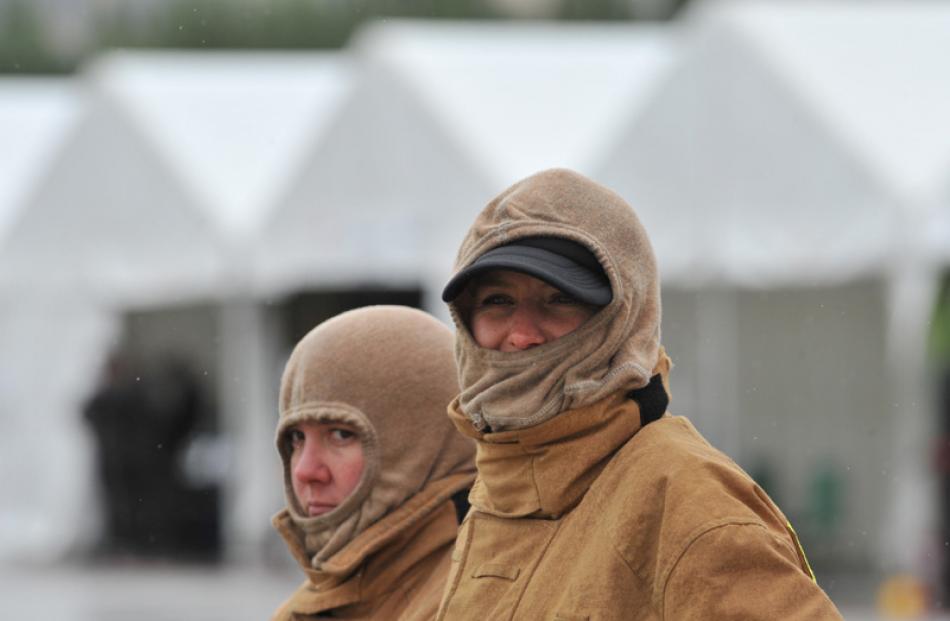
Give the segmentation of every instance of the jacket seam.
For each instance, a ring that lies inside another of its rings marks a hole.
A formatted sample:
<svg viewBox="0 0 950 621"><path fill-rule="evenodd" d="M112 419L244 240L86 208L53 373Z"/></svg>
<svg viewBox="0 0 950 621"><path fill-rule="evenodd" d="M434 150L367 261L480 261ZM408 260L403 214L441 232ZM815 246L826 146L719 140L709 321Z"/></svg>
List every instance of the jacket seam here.
<svg viewBox="0 0 950 621"><path fill-rule="evenodd" d="M657 601L655 605L660 614L660 619L665 619L665 596L669 580L682 559L696 541L714 530L729 526L755 526L763 529L767 534L771 534L766 526L761 521L745 518L727 518L700 526L687 536L679 551L674 557L667 568L662 571L657 585L659 589L655 592L654 597Z"/></svg>
<svg viewBox="0 0 950 621"><path fill-rule="evenodd" d="M521 590L512 608L512 612L509 618L513 620L528 589L532 581L533 576L541 565L547 553L555 540L561 532L562 519L554 520L555 528L554 534L549 538L540 555L529 573L525 577L524 587Z"/></svg>
<svg viewBox="0 0 950 621"><path fill-rule="evenodd" d="M464 545L452 583L448 586L444 599L444 606L440 606L439 614L437 616L437 621L444 620L451 602L457 592L458 587L467 564L470 547L474 537L475 525L477 521L476 516L478 512L472 511L463 522L462 526L468 523L469 532Z"/></svg>
<svg viewBox="0 0 950 621"><path fill-rule="evenodd" d="M530 455L530 464L531 482L534 489L535 495L538 501L538 508L543 511L545 508L545 503L541 493L541 489L538 484L537 461L536 454L529 453L529 452L522 444L520 446L523 452Z"/></svg>
<svg viewBox="0 0 950 621"><path fill-rule="evenodd" d="M643 578L631 565L625 556L619 548L615 540L611 545L611 549L615 555L619 558L624 567L626 567L630 574L641 583L645 582ZM662 619L662 609L658 609L660 613ZM652 605L655 610L656 608L655 602Z"/></svg>

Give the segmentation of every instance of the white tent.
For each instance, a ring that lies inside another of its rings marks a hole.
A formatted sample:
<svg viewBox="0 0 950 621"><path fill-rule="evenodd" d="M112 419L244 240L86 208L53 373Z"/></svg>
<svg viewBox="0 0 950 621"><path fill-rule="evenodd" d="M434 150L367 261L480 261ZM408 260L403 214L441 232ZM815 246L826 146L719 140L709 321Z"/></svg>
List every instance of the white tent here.
<svg viewBox="0 0 950 621"><path fill-rule="evenodd" d="M177 290L165 270L173 242L192 239L195 221L174 211L183 202L147 149L100 92L90 92L88 83L77 82L42 105L36 100L34 89L22 83L11 83L4 95L4 104L23 103L29 113L17 120L17 130L5 133L19 140L3 143L23 169L11 168L14 181L21 185L3 231L0 247L0 303L3 309L2 363L11 382L9 417L17 443L7 454L18 463L9 495L9 520L0 552L4 556L56 557L89 536L94 525L91 448L80 418L81 403L94 384L101 363L117 334L117 322L101 297L118 292L167 286ZM77 519L62 520L62 506L73 507ZM26 472L30 474L30 494L19 490Z"/></svg>
<svg viewBox="0 0 950 621"><path fill-rule="evenodd" d="M5 238L7 230L18 211L40 180L45 169L77 117L80 105L76 85L72 80L28 78L9 78L0 82L0 132L4 137L0 154L0 240Z"/></svg>
<svg viewBox="0 0 950 621"><path fill-rule="evenodd" d="M725 281L751 284L840 279L876 271L889 255L894 201L886 181L873 173L808 99L808 95L771 60L768 47L730 25L717 22L718 13L694 25L685 60L672 71L659 94L650 101L643 114L632 119L611 148L601 154L600 174L605 182L633 198L654 240L665 279L679 281Z"/></svg>
<svg viewBox="0 0 950 621"><path fill-rule="evenodd" d="M832 463L844 481L845 499L839 541L840 561L915 569L925 548L930 509L925 459L929 421L923 369L926 329L936 283L931 259L921 251L928 222L928 200L950 156L950 89L940 65L950 52L950 9L934 3L748 2L701 4L688 21L690 47L659 92L605 154L599 177L635 202L655 240L667 291L665 340L694 363L683 378L680 407L714 413L705 423L716 437L746 461L769 458L790 498L791 513L803 514L819 462Z"/></svg>
<svg viewBox="0 0 950 621"><path fill-rule="evenodd" d="M350 83L350 65L339 53L285 52L124 52L112 54L99 64L104 86L121 105L203 211L211 217L216 228L236 241L252 236L300 165L301 159L319 138Z"/></svg>
<svg viewBox="0 0 950 621"><path fill-rule="evenodd" d="M673 56L673 44L663 29L649 27L387 21L364 29L352 47L359 64L358 83L307 166L265 230L259 253L259 280L270 287L285 288L301 282L330 282L351 279L389 283L415 281L431 295L426 304L433 312L444 312L437 296L465 230L487 200L515 180L545 168L562 165L585 171L618 126L634 115Z"/></svg>
<svg viewBox="0 0 950 621"><path fill-rule="evenodd" d="M88 448L72 408L94 377L95 369L71 368L71 361L80 360L110 332L111 326L93 307L62 296L50 297L0 286L0 415L5 425L0 445L0 493L6 500L0 523L0 558L23 557L55 558L76 544L78 538L92 526L87 503L90 490L84 479L75 480L63 474L88 469ZM5 243L32 196L36 194L63 146L80 119L82 103L74 80L13 78L0 81L0 215L0 248ZM76 508L76 517L66 529L59 511L64 506ZM75 329L58 331L54 326L66 324ZM61 383L53 378L67 378Z"/></svg>
<svg viewBox="0 0 950 621"><path fill-rule="evenodd" d="M162 299L190 290L205 294L242 270L232 263L242 255L234 248L250 235L294 171L298 159L313 140L345 77L341 60L325 54L207 54L122 52L105 55L85 72L88 112L10 236L3 255L5 271L25 280L27 274L60 283L79 281L133 298Z"/></svg>
<svg viewBox="0 0 950 621"><path fill-rule="evenodd" d="M83 72L84 112L9 228L0 253L0 277L21 308L23 291L39 289L67 296L71 306L92 304L113 323L128 306L157 308L194 301L222 302L217 334L193 335L213 349L218 341L219 368L210 370L220 379L217 397L233 449L249 458L233 461L237 468L228 495L228 534L237 544L258 541L280 494L260 494L273 486L253 483L268 474L262 462L274 462L269 440L273 427L265 414L273 409L270 367L262 361L269 343L254 315L254 305L243 298L246 254L242 249L284 182L294 174L297 160L315 138L347 77L346 66L337 54L204 54L119 52L104 56ZM115 344L115 331L89 346L80 357L86 392L107 349ZM82 329L80 312L72 324L67 313L56 325L59 332L71 334ZM53 394L74 383L75 373L44 389ZM59 407L75 419L82 394ZM37 372L32 377L34 392L45 376Z"/></svg>
<svg viewBox="0 0 950 621"><path fill-rule="evenodd" d="M87 77L83 116L57 154L56 160L45 172L44 178L10 227L5 244L0 249L0 269L9 286L88 290L103 296L118 292L150 295L157 290L178 293L184 284L205 286L215 278L215 234L166 165L124 111L93 76Z"/></svg>
<svg viewBox="0 0 950 621"><path fill-rule="evenodd" d="M364 32L358 47L367 58L398 78L420 99L435 122L495 189L547 167L562 166L588 172L612 140L616 131L636 117L675 57L677 47L671 30L664 26L601 24L530 23L522 24L423 23L411 22L378 24Z"/></svg>
<svg viewBox="0 0 950 621"><path fill-rule="evenodd" d="M227 481L224 517L230 553L254 552L269 531L268 517L280 503L280 493L273 485L277 465L271 444L273 405L276 401L273 369L279 338L246 287L250 265L248 249L276 201L300 169L302 159L320 142L327 123L349 88L351 68L340 53L159 53L114 55L110 60L109 86L171 168L224 241L218 341L218 402L223 415L223 427L233 455L231 476Z"/></svg>

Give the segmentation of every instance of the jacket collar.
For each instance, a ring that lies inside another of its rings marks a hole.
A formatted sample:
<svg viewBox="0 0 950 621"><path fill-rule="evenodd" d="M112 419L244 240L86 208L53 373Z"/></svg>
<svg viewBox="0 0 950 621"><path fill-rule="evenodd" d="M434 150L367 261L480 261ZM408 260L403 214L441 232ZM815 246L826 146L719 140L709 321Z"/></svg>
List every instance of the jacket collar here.
<svg viewBox="0 0 950 621"><path fill-rule="evenodd" d="M450 415L461 431L477 440L478 444L476 460L478 476L470 494L470 501L473 507L486 513L508 518L525 517L556 518L565 513L578 503L614 453L640 429L639 405L621 392L589 406L565 412L546 422L528 429L493 433L479 433L454 401L450 407Z"/></svg>
<svg viewBox="0 0 950 621"><path fill-rule="evenodd" d="M459 431L477 441L476 461L478 476L470 494L470 501L473 507L486 513L508 518L523 517L558 518L580 502L587 490L616 452L646 424L664 414L669 395L668 380L670 360L661 349L660 361L654 371L654 376L646 388L631 392L618 391L594 404L563 412L543 423L526 429L489 433L479 432L460 408L458 398L449 405L449 414Z"/></svg>

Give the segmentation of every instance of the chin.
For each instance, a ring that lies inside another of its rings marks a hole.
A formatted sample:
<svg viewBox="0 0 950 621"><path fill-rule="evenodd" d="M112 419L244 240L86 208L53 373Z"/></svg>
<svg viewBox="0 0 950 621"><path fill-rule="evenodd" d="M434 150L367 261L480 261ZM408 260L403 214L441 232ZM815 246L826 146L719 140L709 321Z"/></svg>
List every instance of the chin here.
<svg viewBox="0 0 950 621"><path fill-rule="evenodd" d="M309 517L316 517L328 513L337 507L334 505L308 505L307 512Z"/></svg>

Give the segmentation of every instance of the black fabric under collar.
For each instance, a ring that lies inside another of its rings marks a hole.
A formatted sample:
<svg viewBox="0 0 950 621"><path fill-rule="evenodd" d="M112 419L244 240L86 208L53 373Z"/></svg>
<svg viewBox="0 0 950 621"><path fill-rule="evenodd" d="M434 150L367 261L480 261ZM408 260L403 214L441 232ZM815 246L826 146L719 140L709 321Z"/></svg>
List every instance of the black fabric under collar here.
<svg viewBox="0 0 950 621"><path fill-rule="evenodd" d="M457 522L461 524L470 509L470 505L468 497L471 488L465 488L452 495L451 499L454 505L456 513Z"/></svg>
<svg viewBox="0 0 950 621"><path fill-rule="evenodd" d="M627 396L637 402L640 407L641 426L645 426L650 423L661 418L666 411L669 404L669 397L662 383L662 378L660 374L652 376L649 383L642 388L630 391Z"/></svg>

